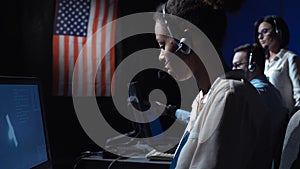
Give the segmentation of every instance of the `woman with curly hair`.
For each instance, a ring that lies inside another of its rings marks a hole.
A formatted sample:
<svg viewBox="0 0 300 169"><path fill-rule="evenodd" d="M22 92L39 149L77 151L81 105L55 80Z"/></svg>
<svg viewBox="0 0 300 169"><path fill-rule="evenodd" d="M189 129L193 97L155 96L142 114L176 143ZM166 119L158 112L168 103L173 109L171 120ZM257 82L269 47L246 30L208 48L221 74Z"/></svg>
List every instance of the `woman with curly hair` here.
<svg viewBox="0 0 300 169"><path fill-rule="evenodd" d="M189 121L186 129L176 150L170 169L174 168L179 169L194 168L213 169L219 168L226 169L248 169L253 168L258 169L262 168L266 169L271 167L272 161L272 152L274 147L269 146L270 138L270 127L267 118L268 114L264 106L259 100L259 96L255 88L241 76L239 71L229 72L220 51L225 35L227 23L226 18L226 12L234 12L239 9L243 1L201 0L170 0L166 3L159 6L154 17L155 23L155 31L156 39L160 48L159 60L164 63L166 71L177 80L182 81L194 77L200 90L193 103ZM209 40L217 52L205 52L205 48L210 48L210 45L206 43L205 37L198 36L192 26L187 25L178 18L186 20L202 31ZM216 70L222 68L225 73L225 77L211 77L209 67L214 67ZM223 63L219 68L217 63L212 60L215 56Z"/></svg>

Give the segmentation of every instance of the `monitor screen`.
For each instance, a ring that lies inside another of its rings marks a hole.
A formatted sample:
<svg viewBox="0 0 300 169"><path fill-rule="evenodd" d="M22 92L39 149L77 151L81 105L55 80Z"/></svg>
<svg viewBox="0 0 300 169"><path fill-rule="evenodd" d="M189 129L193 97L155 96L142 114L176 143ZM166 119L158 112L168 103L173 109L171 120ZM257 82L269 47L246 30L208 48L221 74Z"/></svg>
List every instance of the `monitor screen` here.
<svg viewBox="0 0 300 169"><path fill-rule="evenodd" d="M45 121L41 97L40 83L36 78L14 77L0 77L0 151L0 162L2 167L8 169L40 169L51 168L50 151L47 136Z"/></svg>
<svg viewBox="0 0 300 169"><path fill-rule="evenodd" d="M130 104L128 104L136 109L128 109L134 112L135 119L141 119L141 118L145 121L151 121L147 123L134 123L137 129L135 130L139 130L140 137L150 137L155 136L161 134L171 126L175 121L174 119L163 115L159 116L158 112L154 112L155 108L150 109L151 105L149 100L149 96L152 91L157 89L161 91L165 94L167 103L168 104L177 105L175 106L180 107L180 95L176 81L167 73L158 69L147 69L138 73L128 85L128 93ZM143 112L145 113L139 113L135 111ZM160 101L159 99L155 101ZM158 115L159 117L155 119Z"/></svg>
<svg viewBox="0 0 300 169"><path fill-rule="evenodd" d="M143 121L149 121L149 119L153 119L158 115L154 113L156 112L147 111L150 107L150 105L147 101L143 96L140 89L140 83L136 81L129 83L129 100L131 104L128 105L135 120L139 121L143 118ZM159 118L156 119L148 123L139 123L133 122L134 124L133 125L135 129L138 133L139 135L136 137L150 137L158 135L164 132L163 131L163 130L161 122ZM137 111L145 111L147 112L145 113L140 113Z"/></svg>

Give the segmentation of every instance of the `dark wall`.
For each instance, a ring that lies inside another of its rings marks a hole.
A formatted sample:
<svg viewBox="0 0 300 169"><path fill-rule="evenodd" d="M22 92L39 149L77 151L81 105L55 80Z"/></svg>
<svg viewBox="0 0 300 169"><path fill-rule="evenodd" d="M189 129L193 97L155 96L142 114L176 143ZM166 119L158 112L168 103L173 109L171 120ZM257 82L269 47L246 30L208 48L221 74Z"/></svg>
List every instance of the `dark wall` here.
<svg viewBox="0 0 300 169"><path fill-rule="evenodd" d="M94 151L101 150L101 147L97 146L84 132L79 123L73 107L73 102L71 97L55 96L52 95L52 35L56 0L31 0L27 1L23 1L9 1L8 7L10 12L2 15L5 16L3 22L4 33L2 38L5 45L1 48L8 54L2 54L2 60L0 63L0 75L25 76L35 76L41 79L43 89L45 106L50 142L55 169L71 169L81 152L89 150ZM150 11L154 10L156 6L160 2L159 0L142 2L137 0L127 0L126 2L122 0L120 3L120 7L119 15L121 16L137 12ZM108 97L99 97L97 102L103 105L104 112L111 112L116 110L111 109L111 99ZM138 49L142 49L147 46L153 45L153 41L145 44L141 43L132 48L128 46L123 47L124 51L122 54L127 55ZM125 132L127 130L131 130L131 124L121 123L119 127L121 132ZM139 40L138 36L127 40L128 44Z"/></svg>
<svg viewBox="0 0 300 169"><path fill-rule="evenodd" d="M227 64L231 67L232 59L234 53L233 49L238 46L245 43L254 43L254 32L253 30L255 21L262 17L266 15L274 14L275 15L279 15L280 11L280 0L265 0L261 1L255 0L246 0L240 11L237 13L232 14L228 14L228 30L226 36L226 40L225 44L223 48L224 55L226 59Z"/></svg>
<svg viewBox="0 0 300 169"><path fill-rule="evenodd" d="M299 55L300 55L300 33L299 28L300 24L299 19L299 15L297 11L300 9L296 7L298 7L300 3L300 2L295 0L284 0L282 4L282 17L284 18L288 25L290 32L290 39L289 48L295 52Z"/></svg>
<svg viewBox="0 0 300 169"><path fill-rule="evenodd" d="M14 0L9 2L8 7L9 13L2 14L4 23L3 24L4 32L2 38L4 44L2 48L7 54L2 53L2 58L0 64L0 75L38 76L42 81L45 97L45 107L47 115L50 140L54 161L57 166L63 166L60 168L71 168L80 152L88 150L96 151L100 149L85 133L81 127L74 112L72 97L59 97L51 95L52 85L52 34L55 4L55 0L38 0L18 1ZM253 41L253 24L256 19L266 14L278 14L282 13L283 17L287 21L291 31L291 42L289 47L297 52L300 52L299 45L299 33L300 22L297 22L297 15L293 15L300 3L292 0L284 1L284 5L280 6L280 1L266 0L262 1L254 0L247 0L239 14L232 14L228 15L228 32L226 42L223 51L229 65L231 63L232 49L241 43ZM120 0L120 15L125 15L136 12L150 11L154 9L160 0L147 1L135 0ZM128 55L136 50L152 44L142 44L137 36L132 39L128 39L126 44L132 44L136 46L127 45L124 49L124 55ZM109 98L99 98L99 102L104 104L109 103Z"/></svg>
<svg viewBox="0 0 300 169"><path fill-rule="evenodd" d="M1 74L10 75L18 74L23 68L23 66L24 56L20 55L20 51L15 49L20 49L20 43L18 43L18 42L20 38L21 31L20 26L21 25L20 18L20 11L21 7L20 6L16 0L11 0L13 1L8 1L6 5L7 6L7 10L12 11L8 13L5 11L1 10L2 21L1 25L3 33L1 35L1 41L2 39L1 47L2 51L0 65L0 70Z"/></svg>

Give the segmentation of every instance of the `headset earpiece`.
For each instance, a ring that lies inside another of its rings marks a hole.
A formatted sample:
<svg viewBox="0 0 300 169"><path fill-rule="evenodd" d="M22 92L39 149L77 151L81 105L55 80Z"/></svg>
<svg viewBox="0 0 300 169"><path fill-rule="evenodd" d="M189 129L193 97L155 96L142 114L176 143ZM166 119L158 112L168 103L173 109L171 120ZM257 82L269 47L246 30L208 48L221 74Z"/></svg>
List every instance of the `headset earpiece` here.
<svg viewBox="0 0 300 169"><path fill-rule="evenodd" d="M248 68L249 72L253 73L255 71L256 67L253 63L251 64L249 64Z"/></svg>
<svg viewBox="0 0 300 169"><path fill-rule="evenodd" d="M274 25L274 29L277 36L279 36L280 32L278 28L276 18L273 16L272 15Z"/></svg>
<svg viewBox="0 0 300 169"><path fill-rule="evenodd" d="M188 38L181 38L181 39L178 45L178 49L175 51L179 51L183 54L188 55L191 53L191 49L190 45L191 46L188 40L186 39Z"/></svg>
<svg viewBox="0 0 300 169"><path fill-rule="evenodd" d="M249 55L249 59L248 70L251 74L252 73L255 71L256 67L252 62L252 56L253 58L252 54L253 56L253 50L252 48Z"/></svg>

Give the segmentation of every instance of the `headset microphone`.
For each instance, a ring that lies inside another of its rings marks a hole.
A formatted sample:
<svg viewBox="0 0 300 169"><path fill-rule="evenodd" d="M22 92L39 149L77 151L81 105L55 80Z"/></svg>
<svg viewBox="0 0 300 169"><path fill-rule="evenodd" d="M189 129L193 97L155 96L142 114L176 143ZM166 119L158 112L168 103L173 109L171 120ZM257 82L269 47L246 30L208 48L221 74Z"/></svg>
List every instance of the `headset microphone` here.
<svg viewBox="0 0 300 169"><path fill-rule="evenodd" d="M187 38L181 38L180 42L177 44L178 47L176 51L174 52L177 53L179 51L184 54L187 55L189 55L191 51L191 47L190 49L189 44Z"/></svg>

